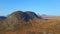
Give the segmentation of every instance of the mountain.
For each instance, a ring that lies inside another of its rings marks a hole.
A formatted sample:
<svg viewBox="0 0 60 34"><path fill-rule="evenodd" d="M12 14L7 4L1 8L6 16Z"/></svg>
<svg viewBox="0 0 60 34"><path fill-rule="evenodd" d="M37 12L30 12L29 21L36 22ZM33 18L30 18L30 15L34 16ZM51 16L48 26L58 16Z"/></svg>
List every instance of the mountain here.
<svg viewBox="0 0 60 34"><path fill-rule="evenodd" d="M24 12L22 11L16 11L14 12L7 17L5 21L7 23L5 24L9 24L4 27L10 27L7 29L14 30L15 30L19 28L25 27L26 29L26 27L29 28L31 27L29 27L30 25L32 28L32 23L31 22L35 19L40 19L40 17L36 14L34 12L28 11ZM28 26L27 27L27 25L28 25Z"/></svg>
<svg viewBox="0 0 60 34"><path fill-rule="evenodd" d="M17 18L18 20L22 20L22 19L27 22L28 21L31 19L33 20L35 18L39 18L37 19L41 18L36 14L34 12L28 11L24 12L20 11L15 11L17 12L14 12L6 18L8 19L8 18L12 19Z"/></svg>

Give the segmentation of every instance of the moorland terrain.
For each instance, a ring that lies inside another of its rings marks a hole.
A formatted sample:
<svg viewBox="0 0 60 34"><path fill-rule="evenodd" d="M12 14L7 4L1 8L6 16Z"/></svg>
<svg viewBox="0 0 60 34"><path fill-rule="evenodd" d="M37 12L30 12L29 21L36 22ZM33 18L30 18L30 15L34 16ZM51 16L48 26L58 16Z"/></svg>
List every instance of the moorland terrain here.
<svg viewBox="0 0 60 34"><path fill-rule="evenodd" d="M47 16L48 19L44 19L40 16L34 13L35 12L27 11L26 12L20 11L16 11L12 13L6 17L4 16L0 16L0 34L60 34L60 16Z"/></svg>

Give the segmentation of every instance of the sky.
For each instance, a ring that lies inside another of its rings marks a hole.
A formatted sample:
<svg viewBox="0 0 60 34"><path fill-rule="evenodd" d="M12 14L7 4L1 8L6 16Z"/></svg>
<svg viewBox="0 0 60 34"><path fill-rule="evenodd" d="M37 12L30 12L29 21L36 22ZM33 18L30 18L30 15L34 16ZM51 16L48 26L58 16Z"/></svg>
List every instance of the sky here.
<svg viewBox="0 0 60 34"><path fill-rule="evenodd" d="M0 16L6 16L10 14L15 11L20 10L25 12L26 11L32 11L38 14L44 14L54 16L60 16L60 0L0 0Z"/></svg>

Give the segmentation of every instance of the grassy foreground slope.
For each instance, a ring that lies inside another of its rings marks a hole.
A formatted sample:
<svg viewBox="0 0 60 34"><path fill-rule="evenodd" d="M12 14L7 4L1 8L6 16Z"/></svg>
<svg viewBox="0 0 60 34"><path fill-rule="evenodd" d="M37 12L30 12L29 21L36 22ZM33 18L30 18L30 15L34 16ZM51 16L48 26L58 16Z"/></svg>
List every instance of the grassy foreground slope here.
<svg viewBox="0 0 60 34"><path fill-rule="evenodd" d="M22 31L9 31L9 32L5 32L6 34L60 34L60 20L59 20L60 18L58 19L58 17L56 18L54 17L54 19L52 19L52 17L51 17L51 20L49 16L49 20L47 21L46 20L35 19L33 21L30 21L32 23L32 27L31 28L28 28L30 26L26 27L26 29L25 28ZM28 28L28 29L27 28ZM19 30L19 29L18 30Z"/></svg>

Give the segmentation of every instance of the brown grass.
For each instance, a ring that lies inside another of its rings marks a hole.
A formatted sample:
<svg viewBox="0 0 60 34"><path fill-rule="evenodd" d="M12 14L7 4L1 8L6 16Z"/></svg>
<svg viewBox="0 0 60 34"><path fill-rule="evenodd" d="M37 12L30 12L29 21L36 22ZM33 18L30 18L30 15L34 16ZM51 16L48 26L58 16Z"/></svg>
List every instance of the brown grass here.
<svg viewBox="0 0 60 34"><path fill-rule="evenodd" d="M23 28L23 30L20 31L18 31L19 29L17 31L7 31L7 32L4 31L4 32L0 32L0 34L60 34L60 17L49 17L49 20L46 21L46 20L39 20L39 19L35 19L32 21L30 20L31 23L32 24L32 26L29 26L27 25L28 27L27 28ZM30 29L29 27L31 27ZM27 29L28 28L28 29Z"/></svg>

